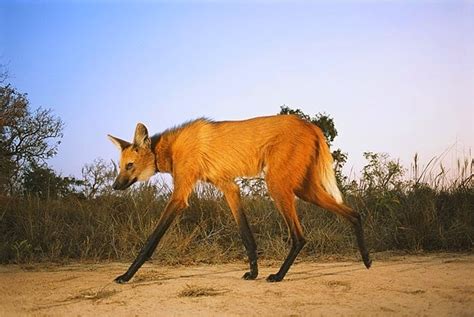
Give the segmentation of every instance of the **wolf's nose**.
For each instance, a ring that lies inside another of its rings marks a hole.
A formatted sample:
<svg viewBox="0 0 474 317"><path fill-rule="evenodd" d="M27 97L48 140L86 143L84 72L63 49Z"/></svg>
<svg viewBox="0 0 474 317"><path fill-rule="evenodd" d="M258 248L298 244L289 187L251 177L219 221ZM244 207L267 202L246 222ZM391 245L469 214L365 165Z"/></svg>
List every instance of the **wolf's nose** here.
<svg viewBox="0 0 474 317"><path fill-rule="evenodd" d="M114 190L118 190L120 187L119 183L116 181L115 181L112 186L112 187Z"/></svg>

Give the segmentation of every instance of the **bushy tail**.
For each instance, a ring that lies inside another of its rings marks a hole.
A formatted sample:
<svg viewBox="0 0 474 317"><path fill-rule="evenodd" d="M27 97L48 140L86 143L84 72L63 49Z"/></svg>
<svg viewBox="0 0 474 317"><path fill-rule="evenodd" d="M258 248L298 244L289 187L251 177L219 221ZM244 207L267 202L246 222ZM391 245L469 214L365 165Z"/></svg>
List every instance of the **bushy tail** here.
<svg viewBox="0 0 474 317"><path fill-rule="evenodd" d="M328 146L324 138L322 138L318 143L317 168L317 175L319 175L322 186L328 194L332 196L336 202L340 204L344 202L340 191L338 187L333 167L333 158Z"/></svg>

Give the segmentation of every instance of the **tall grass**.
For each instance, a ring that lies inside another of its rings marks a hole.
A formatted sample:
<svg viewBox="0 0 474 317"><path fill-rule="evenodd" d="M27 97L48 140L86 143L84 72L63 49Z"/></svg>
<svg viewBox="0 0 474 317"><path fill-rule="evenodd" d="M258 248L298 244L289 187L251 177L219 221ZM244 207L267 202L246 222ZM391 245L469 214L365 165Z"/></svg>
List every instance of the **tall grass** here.
<svg viewBox="0 0 474 317"><path fill-rule="evenodd" d="M114 260L127 261L135 257L155 226L169 195L169 189L144 184L119 195L107 194L91 199L72 197L56 200L49 199L45 200L30 196L14 198L2 197L0 203L0 259L2 263L42 261L95 260ZM473 162L468 160L461 164L457 179L439 181L444 174L432 176L425 168L408 178L402 178L403 170L394 165L398 163L376 154L368 153L369 162L361 179L344 185L347 203L362 213L368 246L373 251L401 250L416 251L422 250L469 251L473 249L474 233L474 209ZM190 207L180 215L163 239L154 255L154 259L169 264L199 262L213 263L246 258L235 222L221 194L211 187L203 186L190 198ZM352 230L346 221L315 206L298 200L297 205L308 242L300 256L306 258L322 255L340 254L357 256ZM260 258L283 260L288 252L289 244L287 229L270 198L261 195L256 197L244 196L243 203L257 241ZM415 158L414 168L419 169Z"/></svg>

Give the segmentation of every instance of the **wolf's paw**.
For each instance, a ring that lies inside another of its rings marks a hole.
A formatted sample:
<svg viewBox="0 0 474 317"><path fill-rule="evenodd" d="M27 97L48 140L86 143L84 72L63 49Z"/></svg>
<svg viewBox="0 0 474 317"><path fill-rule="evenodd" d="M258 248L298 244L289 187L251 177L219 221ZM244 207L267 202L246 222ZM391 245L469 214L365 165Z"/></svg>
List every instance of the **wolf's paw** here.
<svg viewBox="0 0 474 317"><path fill-rule="evenodd" d="M267 282L278 282L282 281L283 277L281 277L277 274L271 274L266 278Z"/></svg>

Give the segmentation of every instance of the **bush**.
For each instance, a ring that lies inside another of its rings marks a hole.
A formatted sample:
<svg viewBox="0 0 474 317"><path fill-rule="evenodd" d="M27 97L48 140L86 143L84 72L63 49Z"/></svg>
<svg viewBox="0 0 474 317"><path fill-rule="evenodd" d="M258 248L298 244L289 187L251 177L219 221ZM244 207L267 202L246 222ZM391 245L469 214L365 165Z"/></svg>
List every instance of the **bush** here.
<svg viewBox="0 0 474 317"><path fill-rule="evenodd" d="M144 184L119 194L106 192L94 198L71 196L60 199L42 199L38 196L26 196L22 198L1 198L0 213L0 261L4 263L15 262L81 260L119 260L128 261L135 257L153 230L169 196L169 191L165 185ZM361 212L365 220L364 226L368 246L373 251L401 250L410 251L467 251L472 249L474 238L474 192L471 180L455 182L448 188L434 188L427 184L400 180L387 187L386 175L391 165L387 163L386 167L377 166L377 178L371 180L371 186L366 187L370 172L357 186L353 184L346 194L347 203ZM189 209L179 216L158 247L154 259L164 263L220 262L247 258L234 220L221 194L209 186L202 186L191 198ZM298 200L298 207L308 243L300 255L305 258L331 254L356 255L357 251L351 227L346 221L313 205ZM289 251L289 239L285 223L269 198L264 196L243 196L243 204L256 239L261 258L282 260Z"/></svg>

